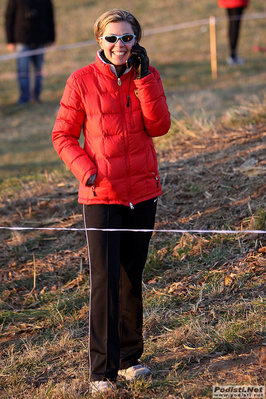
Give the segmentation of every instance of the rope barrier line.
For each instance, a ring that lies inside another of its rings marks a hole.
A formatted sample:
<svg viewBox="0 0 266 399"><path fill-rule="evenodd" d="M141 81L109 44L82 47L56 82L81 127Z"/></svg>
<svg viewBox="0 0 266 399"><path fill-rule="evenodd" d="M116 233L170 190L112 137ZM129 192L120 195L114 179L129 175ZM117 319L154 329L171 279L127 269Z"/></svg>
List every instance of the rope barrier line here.
<svg viewBox="0 0 266 399"><path fill-rule="evenodd" d="M37 49L23 52L24 53L16 53L0 55L0 61L5 61L22 57L39 54L67 50L95 45L98 45L95 39L85 41L55 46L49 47L45 47L41 49ZM150 36L155 34L168 32L190 28L205 25L209 25L209 18L199 20L181 23L157 28L153 28L145 30L144 36ZM242 16L242 19L252 20L253 19L261 19L266 18L266 11L261 13L256 13L246 14ZM228 17L217 17L216 21L228 20Z"/></svg>
<svg viewBox="0 0 266 399"><path fill-rule="evenodd" d="M0 226L0 230L6 230L19 231L32 230L55 231L92 231L115 232L136 232L134 233L145 232L165 233L180 234L190 233L201 234L266 234L266 231L262 230L224 230L210 229L212 230L188 229L128 229L98 228L69 228L49 227L51 228L43 227L8 227Z"/></svg>
<svg viewBox="0 0 266 399"><path fill-rule="evenodd" d="M97 43L95 39L91 40L85 41L56 46L46 47L38 49L26 51L18 53L14 53L2 55L0 57L0 61L4 61L8 60L15 59L27 56L35 55L45 53L54 52L76 48L84 47L92 45L96 45Z"/></svg>
<svg viewBox="0 0 266 399"><path fill-rule="evenodd" d="M188 22L181 23L167 26L163 27L155 28L148 29L144 31L144 37L160 33L162 33L189 28L195 27L203 25L208 25L209 23L209 18L207 19L205 19Z"/></svg>

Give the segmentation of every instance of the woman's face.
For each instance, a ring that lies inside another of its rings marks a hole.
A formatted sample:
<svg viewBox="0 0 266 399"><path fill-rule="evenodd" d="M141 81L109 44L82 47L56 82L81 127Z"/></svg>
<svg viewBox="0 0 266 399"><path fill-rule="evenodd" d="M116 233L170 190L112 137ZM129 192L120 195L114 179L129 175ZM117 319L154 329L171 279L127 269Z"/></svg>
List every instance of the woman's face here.
<svg viewBox="0 0 266 399"><path fill-rule="evenodd" d="M132 42L125 44L119 39L116 44L109 43L100 37L99 42L101 47L104 51L106 58L112 63L117 66L123 65L131 55L131 47L135 44L135 40L132 40ZM103 34L103 36L110 35L115 35L134 34L133 29L130 23L125 21L119 22L112 22L107 25Z"/></svg>

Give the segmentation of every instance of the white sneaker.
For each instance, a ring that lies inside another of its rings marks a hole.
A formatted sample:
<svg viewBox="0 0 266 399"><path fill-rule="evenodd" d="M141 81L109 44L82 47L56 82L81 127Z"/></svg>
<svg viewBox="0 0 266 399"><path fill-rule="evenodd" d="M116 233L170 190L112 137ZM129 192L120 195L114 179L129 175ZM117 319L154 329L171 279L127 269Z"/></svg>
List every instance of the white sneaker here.
<svg viewBox="0 0 266 399"><path fill-rule="evenodd" d="M94 381L90 383L90 389L92 396L102 393L103 393L109 390L114 390L114 385L113 385L108 381Z"/></svg>
<svg viewBox="0 0 266 399"><path fill-rule="evenodd" d="M234 57L236 58L228 57L227 61L227 65L229 66L238 65L242 65L246 62L245 61L237 56Z"/></svg>
<svg viewBox="0 0 266 399"><path fill-rule="evenodd" d="M144 378L149 376L153 373L149 369L139 364L139 365L132 366L126 369L120 370L118 371L118 375L124 377L126 380L131 381L137 379Z"/></svg>

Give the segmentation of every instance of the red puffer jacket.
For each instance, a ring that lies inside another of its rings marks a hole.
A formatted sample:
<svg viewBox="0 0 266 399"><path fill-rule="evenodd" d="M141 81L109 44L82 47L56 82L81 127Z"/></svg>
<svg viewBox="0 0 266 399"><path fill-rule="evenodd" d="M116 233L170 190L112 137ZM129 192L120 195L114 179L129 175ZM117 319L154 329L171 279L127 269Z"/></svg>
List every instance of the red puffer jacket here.
<svg viewBox="0 0 266 399"><path fill-rule="evenodd" d="M98 52L95 63L87 66L75 72L68 80L61 100L61 104L53 130L52 135L54 147L60 157L80 182L79 193L79 203L86 204L113 204L132 205L152 198L161 194L161 190L157 167L157 160L152 138L166 134L170 127L170 117L162 84L159 73L155 68L150 67L151 74L139 80L135 80L135 69L127 70L119 79L112 70L112 65L103 62ZM95 187L87 187L86 183L89 177L97 172ZM82 128L85 139L84 148L80 148L79 141Z"/></svg>
<svg viewBox="0 0 266 399"><path fill-rule="evenodd" d="M249 0L218 0L218 5L223 8L231 8L246 7L248 6Z"/></svg>

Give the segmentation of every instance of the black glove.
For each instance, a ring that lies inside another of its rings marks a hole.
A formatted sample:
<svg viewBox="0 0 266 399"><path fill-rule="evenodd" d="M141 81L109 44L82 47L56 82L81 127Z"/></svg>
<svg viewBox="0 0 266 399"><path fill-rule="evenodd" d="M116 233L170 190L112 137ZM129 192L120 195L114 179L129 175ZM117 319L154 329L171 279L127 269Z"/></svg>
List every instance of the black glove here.
<svg viewBox="0 0 266 399"><path fill-rule="evenodd" d="M138 43L134 45L133 44L131 51L132 51L132 55L134 58L134 63L136 70L136 79L140 79L150 74L149 67L149 59L147 55L147 53L144 47L141 47Z"/></svg>
<svg viewBox="0 0 266 399"><path fill-rule="evenodd" d="M93 176L92 174L88 180L87 179L86 186L90 187L94 185L95 183L96 178L96 174L93 174Z"/></svg>

